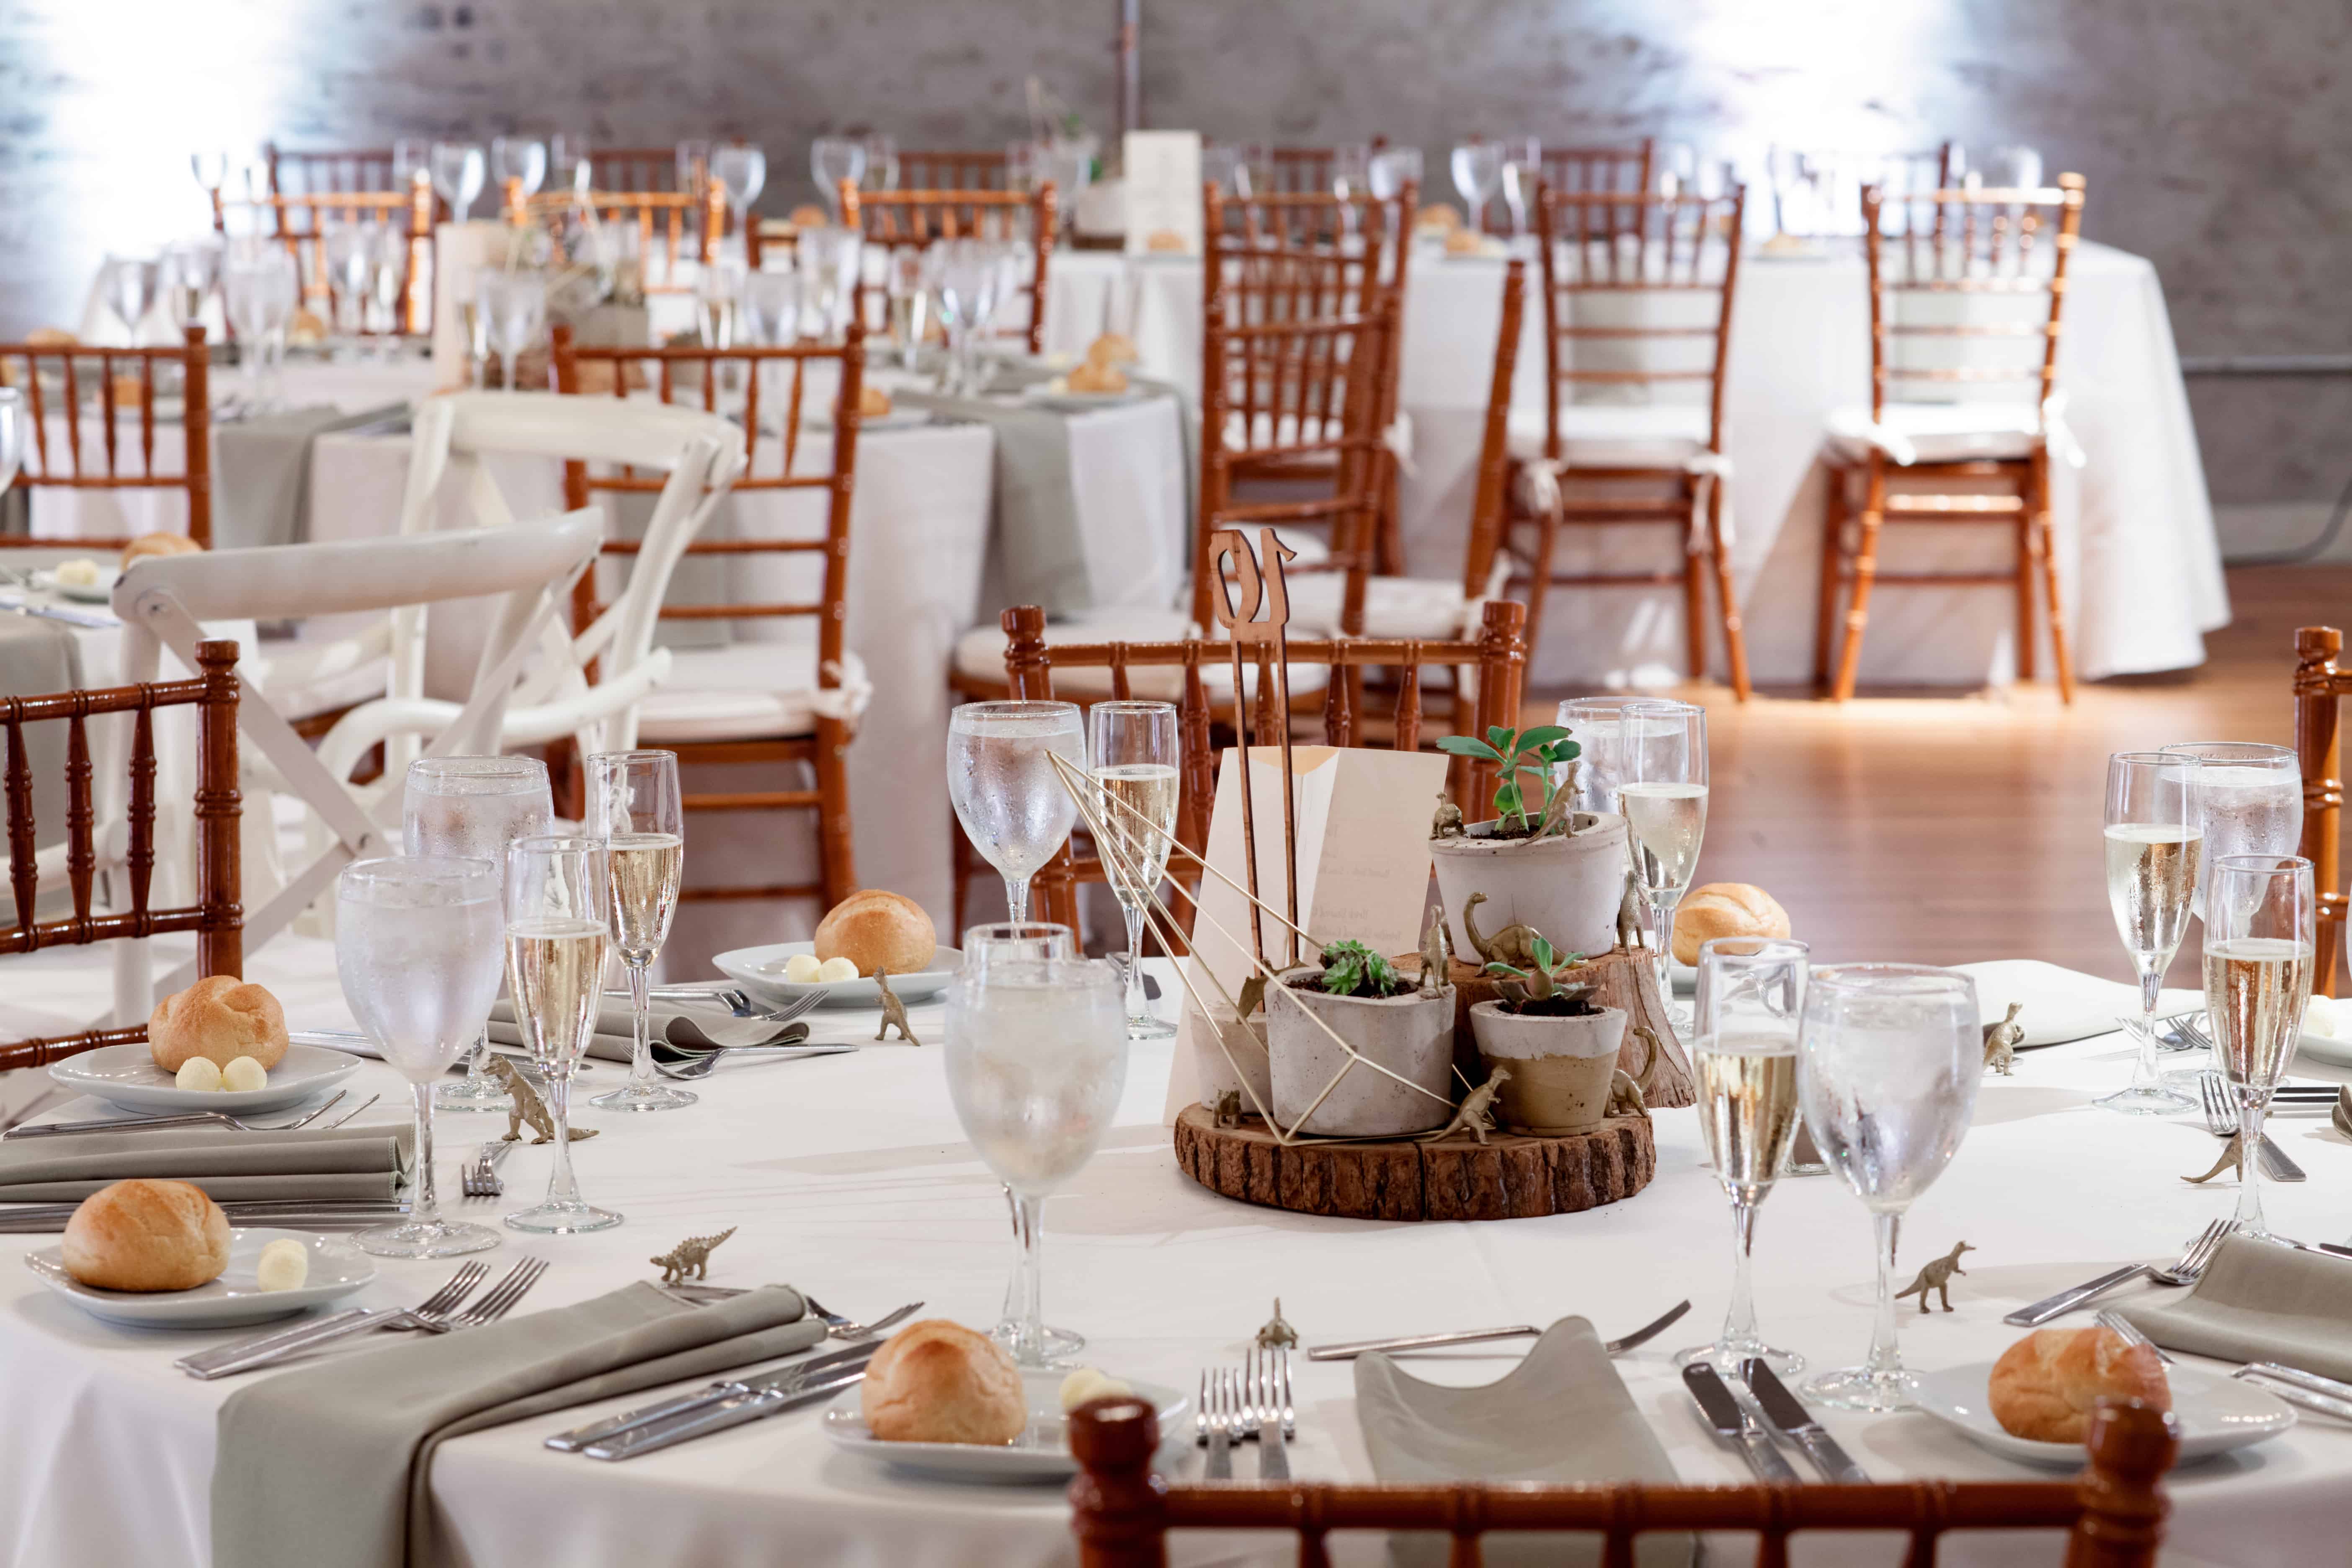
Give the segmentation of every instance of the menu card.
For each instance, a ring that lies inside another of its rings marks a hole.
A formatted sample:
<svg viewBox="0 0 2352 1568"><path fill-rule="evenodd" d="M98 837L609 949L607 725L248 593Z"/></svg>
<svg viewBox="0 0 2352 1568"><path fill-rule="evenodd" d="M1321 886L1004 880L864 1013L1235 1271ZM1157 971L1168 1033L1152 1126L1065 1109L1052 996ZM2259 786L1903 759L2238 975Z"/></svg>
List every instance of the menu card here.
<svg viewBox="0 0 2352 1568"><path fill-rule="evenodd" d="M436 389L462 388L468 384L470 358L463 304L473 300L477 275L483 267L505 262L503 239L515 232L504 221L480 220L441 224L436 228L433 257L432 362Z"/></svg>
<svg viewBox="0 0 2352 1568"><path fill-rule="evenodd" d="M1198 256L1202 248L1201 136L1197 132L1127 132L1122 153L1126 236L1125 247L1129 254L1159 253Z"/></svg>

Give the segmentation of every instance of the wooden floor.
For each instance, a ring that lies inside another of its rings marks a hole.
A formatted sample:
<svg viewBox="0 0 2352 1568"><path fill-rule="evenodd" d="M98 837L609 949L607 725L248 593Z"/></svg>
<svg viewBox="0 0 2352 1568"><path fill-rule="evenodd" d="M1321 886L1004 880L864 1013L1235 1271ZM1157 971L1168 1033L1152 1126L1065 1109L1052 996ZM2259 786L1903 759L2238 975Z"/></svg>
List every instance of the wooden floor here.
<svg viewBox="0 0 2352 1568"><path fill-rule="evenodd" d="M2105 899L2101 844L2105 764L2109 752L2206 739L2289 742L2294 632L2299 625L2346 625L2352 615L2352 568L2252 568L2230 574L2235 623L2207 638L2209 663L2195 671L2084 685L2069 710L2047 683L1970 694L1863 697L1841 707L1790 693L1735 704L1727 688L1699 685L1678 693L1709 709L1712 796L1698 881L1748 881L1767 889L1790 910L1795 934L1811 942L1814 962L1873 960L1948 963L2006 957L2032 957L2125 981L2132 977ZM1528 707L1548 721L1561 692L1545 692ZM2171 982L2194 984L2193 972L2177 962Z"/></svg>

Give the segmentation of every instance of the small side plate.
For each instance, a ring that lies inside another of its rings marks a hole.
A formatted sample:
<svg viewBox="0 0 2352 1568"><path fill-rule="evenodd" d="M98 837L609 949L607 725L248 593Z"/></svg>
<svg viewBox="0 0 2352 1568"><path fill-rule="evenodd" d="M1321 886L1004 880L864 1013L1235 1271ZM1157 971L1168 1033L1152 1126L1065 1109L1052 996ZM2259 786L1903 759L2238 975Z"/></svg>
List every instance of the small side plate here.
<svg viewBox="0 0 2352 1568"><path fill-rule="evenodd" d="M2324 1062L2341 1067L2352 1067L2352 1039L2317 1035L2305 1030L2300 1036L2299 1054Z"/></svg>
<svg viewBox="0 0 2352 1568"><path fill-rule="evenodd" d="M818 1005L880 1005L880 990L871 978L814 984L792 983L783 978L784 963L794 954L814 953L813 942L799 942L740 949L719 954L714 961L717 967L760 1000L773 1003L793 1001L814 993L823 998ZM890 975L891 991L903 1002L910 1004L935 996L952 980L961 964L961 952L954 948L940 946L925 970L904 975Z"/></svg>
<svg viewBox="0 0 2352 1568"><path fill-rule="evenodd" d="M53 592L64 598L82 603L104 605L110 603L112 590L120 574L117 569L101 565L102 579L97 584L84 584L58 582L53 570L37 570L30 574L30 579L35 588Z"/></svg>
<svg viewBox="0 0 2352 1568"><path fill-rule="evenodd" d="M345 1051L292 1043L261 1089L239 1091L184 1090L153 1062L148 1045L134 1044L103 1047L50 1064L51 1079L71 1091L90 1095L128 1110L150 1113L210 1110L239 1115L287 1109L324 1094L360 1068L360 1058Z"/></svg>
<svg viewBox="0 0 2352 1568"><path fill-rule="evenodd" d="M2283 1433L2296 1424L2295 1411L2281 1400L2244 1382L2196 1369L2175 1366L2167 1369L2181 1436L2179 1461L2185 1463L2256 1443ZM1918 1407L1991 1452L2029 1464L2074 1470L2084 1465L2087 1451L2082 1445L2042 1442L2016 1437L2004 1430L1990 1412L1987 1391L1992 1362L1978 1362L1916 1375Z"/></svg>
<svg viewBox="0 0 2352 1568"><path fill-rule="evenodd" d="M1053 1370L1022 1373L1031 1417L1027 1427L1013 1443L1001 1447L942 1443L887 1442L875 1437L863 1418L860 1389L848 1390L824 1411L820 1423L826 1436L843 1450L922 1474L957 1479L1003 1483L1066 1481L1078 1468L1067 1447L1066 1423L1059 1404L1059 1389L1066 1373ZM1134 1393L1156 1406L1163 1438L1189 1411L1188 1396L1158 1384L1132 1383Z"/></svg>
<svg viewBox="0 0 2352 1568"><path fill-rule="evenodd" d="M287 1317L350 1296L374 1280L377 1269L367 1255L337 1239L297 1230L258 1227L233 1229L229 1262L222 1276L190 1290L155 1292L116 1291L83 1285L65 1271L60 1246L38 1248L25 1256L26 1266L55 1291L100 1321L146 1327L207 1328L257 1323ZM304 1286L292 1290L261 1291L255 1281L258 1257L268 1242L288 1237L304 1243L310 1254L309 1274Z"/></svg>

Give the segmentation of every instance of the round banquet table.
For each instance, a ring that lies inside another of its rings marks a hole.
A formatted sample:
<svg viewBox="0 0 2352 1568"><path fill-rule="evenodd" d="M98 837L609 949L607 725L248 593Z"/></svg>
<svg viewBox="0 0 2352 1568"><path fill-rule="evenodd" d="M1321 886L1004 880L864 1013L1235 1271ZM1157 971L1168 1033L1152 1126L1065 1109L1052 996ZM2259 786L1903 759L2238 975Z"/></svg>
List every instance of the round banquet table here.
<svg viewBox="0 0 2352 1568"><path fill-rule="evenodd" d="M1657 1114L1658 1177L1636 1198L1573 1216L1483 1224L1391 1225L1323 1219L1240 1205L1202 1190L1175 1170L1162 1118L1170 1046L1136 1047L1118 1125L1091 1165L1046 1208L1047 1316L1093 1337L1085 1359L1118 1373L1190 1389L1204 1362L1234 1362L1276 1296L1307 1342L1588 1315L1604 1337L1626 1332L1686 1295L1690 1316L1615 1364L1685 1479L1744 1480L1740 1463L1701 1428L1669 1362L1675 1347L1712 1334L1725 1305L1729 1226L1692 1110ZM689 1234L741 1227L714 1258L715 1283L790 1280L854 1317L922 1300L926 1312L984 1326L999 1314L1010 1258L1000 1189L960 1133L941 1080L937 1003L909 1008L924 1049L892 1043L839 1058L719 1070L690 1110L625 1121L583 1112L602 1135L577 1150L584 1194L628 1215L623 1227L591 1237L509 1241L489 1262L541 1253L554 1262L525 1309L557 1308L650 1276L646 1257ZM548 1434L652 1398L642 1395L462 1436L442 1447L430 1482L458 1562L478 1568L531 1565L1040 1564L1072 1561L1065 1502L1056 1487L972 1487L902 1476L832 1449L808 1409L619 1465L546 1451ZM2000 1314L2124 1261L2170 1258L2233 1194L2182 1185L2216 1148L2200 1125L2117 1118L2087 1104L2128 1071L2119 1036L2021 1055L2013 1079L1987 1079L1970 1137L1905 1225L1904 1271L1968 1238L1953 1314L1903 1312L1905 1356L1921 1369L1991 1357L2016 1336ZM0 1438L0 1533L15 1563L204 1563L215 1411L234 1383L193 1383L168 1362L221 1336L118 1329L89 1319L13 1268L0 1314L0 1376L12 1395ZM2167 1563L2264 1568L2340 1560L2352 1428L2311 1416L2283 1437L2178 1474ZM1870 1328L1870 1232L1862 1208L1834 1178L1784 1179L1762 1208L1755 1271L1762 1330L1819 1368L1858 1360ZM1977 1448L1925 1415L1827 1414L1827 1425L1874 1478L2029 1479L2033 1472ZM2273 1123L2310 1181L2265 1192L2273 1221L2290 1234L2331 1238L2343 1229L2352 1146L2309 1117ZM1297 1359L1299 1478L1370 1479L1345 1365ZM287 939L257 954L251 969L278 990L297 1027L344 1016L324 945ZM1946 1563L2056 1562L2054 1537L1948 1539ZM1404 1362L1417 1376L1466 1384L1499 1377L1517 1352L1476 1348ZM1177 1563L1289 1563L1290 1542L1178 1536ZM365 1300L411 1303L447 1275L449 1265L388 1262ZM506 1199L466 1206L477 1217L533 1201L548 1152L524 1146L505 1163ZM1894 1546L1814 1538L1806 1563L1895 1561ZM504 1126L493 1118L445 1116L440 1139L452 1160ZM868 1039L874 1015L861 1010L815 1014L816 1038ZM388 1092L370 1119L390 1122L394 1076L372 1063L354 1082ZM32 984L8 1012L46 994ZM2347 1077L2305 1061L2304 1076ZM1353 1561L1381 1560L1359 1538Z"/></svg>

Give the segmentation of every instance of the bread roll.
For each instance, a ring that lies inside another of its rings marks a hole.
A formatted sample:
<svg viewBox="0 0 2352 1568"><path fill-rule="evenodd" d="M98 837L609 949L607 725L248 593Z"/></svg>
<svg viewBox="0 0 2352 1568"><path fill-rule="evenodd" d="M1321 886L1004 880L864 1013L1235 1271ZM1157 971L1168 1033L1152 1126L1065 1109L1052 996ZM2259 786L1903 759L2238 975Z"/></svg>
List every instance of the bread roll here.
<svg viewBox="0 0 2352 1568"><path fill-rule="evenodd" d="M1129 389L1129 379L1125 372L1113 363L1090 360L1072 369L1066 378L1066 390L1074 393L1102 394L1124 393Z"/></svg>
<svg viewBox="0 0 2352 1568"><path fill-rule="evenodd" d="M149 556L165 556L201 551L202 546L187 535L163 531L155 531L141 535L131 540L122 550L120 563L126 570L137 560Z"/></svg>
<svg viewBox="0 0 2352 1568"><path fill-rule="evenodd" d="M2161 1412L2172 1408L2168 1384L2158 1353L2149 1345L2135 1345L2105 1328L2042 1329L2011 1345L1996 1362L1990 1376L1988 1396L1990 1412L2008 1433L2028 1440L2074 1444L2084 1443L2091 1416L2100 1398L2137 1399Z"/></svg>
<svg viewBox="0 0 2352 1568"><path fill-rule="evenodd" d="M796 228L822 228L831 226L831 216L826 208L811 204L804 204L793 207L786 221Z"/></svg>
<svg viewBox="0 0 2352 1568"><path fill-rule="evenodd" d="M144 1292L189 1289L218 1277L227 1266L232 1233L226 1213L201 1189L178 1181L133 1179L115 1183L84 1199L68 1220L62 1239L63 1266L76 1280L94 1288Z"/></svg>
<svg viewBox="0 0 2352 1568"><path fill-rule="evenodd" d="M174 1074L190 1057L204 1056L223 1068L239 1057L251 1057L266 1070L278 1067L289 1047L288 1029L280 1003L266 987L227 976L211 976L160 1002L151 1016L147 1033L153 1060L164 1072Z"/></svg>
<svg viewBox="0 0 2352 1568"><path fill-rule="evenodd" d="M1123 333L1107 332L1097 336L1088 346L1085 358L1087 363L1128 367L1140 363L1139 352L1131 338Z"/></svg>
<svg viewBox="0 0 2352 1568"><path fill-rule="evenodd" d="M1179 253L1187 251L1189 247L1182 235L1170 229L1162 228L1151 231L1146 237L1146 250L1156 253Z"/></svg>
<svg viewBox="0 0 2352 1568"><path fill-rule="evenodd" d="M1009 1352L992 1339L947 1320L926 1320L908 1326L887 1341L872 1358L862 1384L862 1408L866 1424L877 1439L1003 1446L1017 1438L1027 1425L1026 1399L1021 1376Z"/></svg>
<svg viewBox="0 0 2352 1568"><path fill-rule="evenodd" d="M893 403L887 392L877 386L866 383L861 389L859 412L862 417L877 417L887 416L893 411Z"/></svg>
<svg viewBox="0 0 2352 1568"><path fill-rule="evenodd" d="M1416 214L1414 221L1416 228L1450 233L1464 226L1462 216L1450 204L1435 203L1423 205Z"/></svg>
<svg viewBox="0 0 2352 1568"><path fill-rule="evenodd" d="M814 952L820 960L843 957L856 964L859 976L871 977L879 967L898 975L919 972L928 967L937 951L936 932L929 916L916 901L892 892L871 889L850 896L827 913L814 932Z"/></svg>
<svg viewBox="0 0 2352 1568"><path fill-rule="evenodd" d="M1672 955L1680 963L1696 965L1701 942L1719 937L1789 937L1792 930L1786 910L1768 893L1753 885L1736 883L1707 884L1688 892L1677 909L1672 942Z"/></svg>

